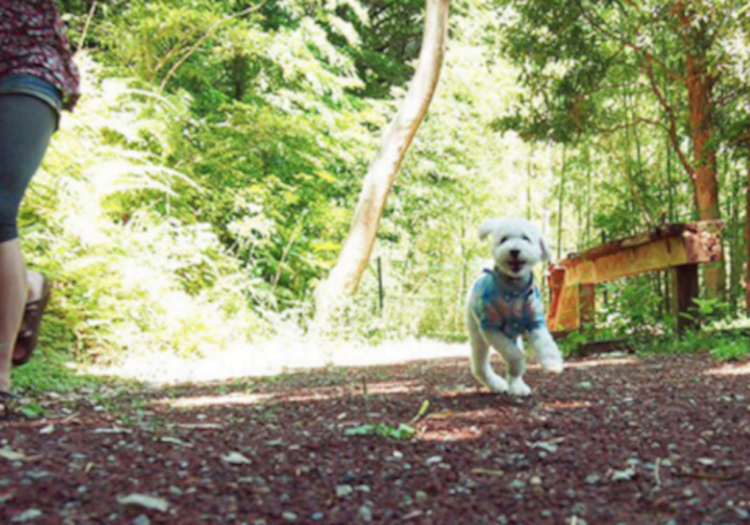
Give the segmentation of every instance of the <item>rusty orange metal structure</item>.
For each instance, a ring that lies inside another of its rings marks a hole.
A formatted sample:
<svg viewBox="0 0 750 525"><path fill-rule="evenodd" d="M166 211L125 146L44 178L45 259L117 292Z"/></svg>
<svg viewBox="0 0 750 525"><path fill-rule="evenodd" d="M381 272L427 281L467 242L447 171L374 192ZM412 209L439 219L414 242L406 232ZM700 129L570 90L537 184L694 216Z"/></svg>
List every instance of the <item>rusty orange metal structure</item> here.
<svg viewBox="0 0 750 525"><path fill-rule="evenodd" d="M595 317L595 285L613 280L661 270L675 269L677 279L677 309L679 313L689 312L698 293L698 265L718 261L722 259L721 237L722 221L699 221L688 223L660 225L649 232L603 244L579 254L572 254L565 259L551 265L548 280L552 295L547 320L551 331L561 333L577 330L584 326L593 325ZM682 330L690 323L690 319L678 314L678 330Z"/></svg>

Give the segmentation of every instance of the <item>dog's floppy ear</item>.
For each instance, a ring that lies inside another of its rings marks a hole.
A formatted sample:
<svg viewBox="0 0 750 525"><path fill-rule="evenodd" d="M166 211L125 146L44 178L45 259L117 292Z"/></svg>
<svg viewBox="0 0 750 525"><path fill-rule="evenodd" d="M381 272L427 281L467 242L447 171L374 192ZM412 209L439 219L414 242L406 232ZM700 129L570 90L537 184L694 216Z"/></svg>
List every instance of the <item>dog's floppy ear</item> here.
<svg viewBox="0 0 750 525"><path fill-rule="evenodd" d="M485 220L481 225L479 229L479 236L480 240L483 240L497 228L501 223L501 219L494 218L490 218Z"/></svg>

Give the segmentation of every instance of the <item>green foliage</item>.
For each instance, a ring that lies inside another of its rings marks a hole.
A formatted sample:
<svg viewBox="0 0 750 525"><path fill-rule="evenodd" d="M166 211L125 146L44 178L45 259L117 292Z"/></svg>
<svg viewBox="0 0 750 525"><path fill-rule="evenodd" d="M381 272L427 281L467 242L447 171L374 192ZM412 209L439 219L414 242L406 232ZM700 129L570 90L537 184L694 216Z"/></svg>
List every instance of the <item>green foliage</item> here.
<svg viewBox="0 0 750 525"><path fill-rule="evenodd" d="M705 331L687 331L679 337L675 336L667 336L656 338L643 339L636 344L638 353L642 355L665 354L688 354L706 352L719 361L735 361L743 359L750 355L750 339L746 330L721 330L715 328Z"/></svg>
<svg viewBox="0 0 750 525"><path fill-rule="evenodd" d="M26 200L20 223L30 265L43 271L57 283L52 309L57 320L46 323L42 341L59 347L73 345L79 357L99 357L111 350L166 349L190 352L221 346L262 326L258 315L248 309L245 292L251 283L239 271L239 265L205 224L179 219L179 213L171 214L171 205L179 200L179 192L198 188L188 177L162 163L160 157L173 147L169 120L179 118L179 103L129 88L126 82L98 82L93 69L84 71L88 94L74 116L67 117Z"/></svg>
<svg viewBox="0 0 750 525"><path fill-rule="evenodd" d="M729 304L716 298L708 298L704 299L696 298L692 300L696 306L696 313L700 319L713 319L715 320L725 316L729 308Z"/></svg>
<svg viewBox="0 0 750 525"><path fill-rule="evenodd" d="M711 355L718 360L723 361L734 361L742 359L750 354L750 339L745 335L738 337L722 337L713 341L710 350Z"/></svg>
<svg viewBox="0 0 750 525"><path fill-rule="evenodd" d="M364 173L413 72L421 41L424 0L389 2L381 0L276 0L256 5L243 0L145 1L86 2L61 0L74 44L84 44L77 58L84 75L84 98L73 116L67 114L24 204L20 222L27 261L55 280L55 296L42 333L42 346L50 356L69 349L80 359L110 359L123 352L170 350L186 354L211 351L278 332L305 334L315 287L334 263L347 232ZM542 225L560 256L670 221L690 219L693 212L692 188L666 138L663 113L636 55L582 16L581 9L620 34L650 42L667 68L681 70L685 51L665 10L585 2L575 7L557 0L533 2L462 0L453 4L449 45L438 91L400 172L382 219L374 252L355 302L343 312L335 336L376 340L425 336L464 341L463 302L467 289L488 258L487 247L476 238L476 228L487 215L523 215ZM714 24L723 12L735 14L712 40L710 63L721 72L718 148L724 149L721 187L740 192L746 153L740 147L747 129L748 35L737 30L747 19L734 2L698 2L706 24ZM607 285L597 327L610 336L670 332L674 323L664 296L671 285L652 276ZM743 211L729 192L722 194L722 212L731 219L732 294L726 304L699 302L700 316L712 320L734 316L741 293ZM686 109L684 93L664 69L657 68L656 79L677 109ZM384 298L381 310L376 258L381 261ZM687 138L688 122L680 116L678 135Z"/></svg>
<svg viewBox="0 0 750 525"><path fill-rule="evenodd" d="M78 389L92 386L99 383L101 379L77 375L74 369L68 366L70 359L69 354L65 351L46 348L44 352L38 352L25 366L14 369L13 373L14 389L20 392L56 392L62 394L72 392Z"/></svg>
<svg viewBox="0 0 750 525"><path fill-rule="evenodd" d="M366 424L361 426L349 428L344 431L345 435L349 436L370 435L376 435L397 440L407 440L413 438L416 434L416 429L412 426L401 423L398 427L391 426L384 423L378 423L376 424Z"/></svg>

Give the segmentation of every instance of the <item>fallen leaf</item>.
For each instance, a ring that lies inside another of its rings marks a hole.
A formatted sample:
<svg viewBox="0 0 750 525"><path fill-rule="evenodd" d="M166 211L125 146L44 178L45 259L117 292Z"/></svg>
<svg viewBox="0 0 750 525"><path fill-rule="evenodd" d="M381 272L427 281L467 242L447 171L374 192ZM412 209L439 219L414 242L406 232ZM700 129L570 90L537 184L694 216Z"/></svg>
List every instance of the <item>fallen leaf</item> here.
<svg viewBox="0 0 750 525"><path fill-rule="evenodd" d="M129 429L118 427L111 428L98 428L91 431L96 434L128 434L133 432Z"/></svg>
<svg viewBox="0 0 750 525"><path fill-rule="evenodd" d="M23 454L6 447L7 448L0 449L0 457L1 457L10 461L23 461L27 457Z"/></svg>
<svg viewBox="0 0 750 525"><path fill-rule="evenodd" d="M166 436L165 437L161 437L159 440L162 442L168 443L185 447L189 448L193 446L192 444L179 439L174 437Z"/></svg>
<svg viewBox="0 0 750 525"><path fill-rule="evenodd" d="M162 498L157 497L144 494L135 493L127 496L121 496L117 498L118 503L125 505L136 505L153 510L164 512L168 510L170 505L168 501Z"/></svg>
<svg viewBox="0 0 750 525"><path fill-rule="evenodd" d="M496 469L474 468L470 471L474 474L482 475L497 476L501 477L505 475L505 472L502 470Z"/></svg>
<svg viewBox="0 0 750 525"><path fill-rule="evenodd" d="M595 474L590 474L592 475L588 475L585 479L585 483L591 485L597 484L600 480L600 476L599 476Z"/></svg>
<svg viewBox="0 0 750 525"><path fill-rule="evenodd" d="M400 521L406 521L422 516L425 512L421 510L415 510L408 513L401 518Z"/></svg>
<svg viewBox="0 0 750 525"><path fill-rule="evenodd" d="M231 464L250 464L253 462L249 458L238 452L229 452L231 453L221 456L222 461Z"/></svg>
<svg viewBox="0 0 750 525"><path fill-rule="evenodd" d="M553 441L541 441L537 442L528 443L531 448L538 448L546 451L550 453L556 453L559 447L557 443Z"/></svg>
<svg viewBox="0 0 750 525"><path fill-rule="evenodd" d="M628 468L623 470L613 472L611 478L614 481L623 481L632 479L636 474L635 470L631 468Z"/></svg>
<svg viewBox="0 0 750 525"><path fill-rule="evenodd" d="M15 523L20 523L30 521L42 516L42 511L33 508L25 511L20 514L16 515L11 521Z"/></svg>
<svg viewBox="0 0 750 525"><path fill-rule="evenodd" d="M395 439L411 439L416 433L416 429L408 425L402 423L397 427L395 427L382 423L376 424L367 424L352 428L345 429L344 434L348 436L363 435L378 435Z"/></svg>
<svg viewBox="0 0 750 525"><path fill-rule="evenodd" d="M39 433L42 434L50 434L55 431L55 426L54 424L50 424L40 429Z"/></svg>
<svg viewBox="0 0 750 525"><path fill-rule="evenodd" d="M151 522L147 516L143 514L141 514L133 520L133 525L150 525Z"/></svg>
<svg viewBox="0 0 750 525"><path fill-rule="evenodd" d="M430 405L430 401L426 399L422 401L422 403L418 412L410 421L411 424L415 423L421 419L427 412L429 409Z"/></svg>
<svg viewBox="0 0 750 525"><path fill-rule="evenodd" d="M213 423L185 423L181 424L174 425L181 428L190 429L204 430L215 429L220 429L224 428L221 425Z"/></svg>
<svg viewBox="0 0 750 525"><path fill-rule="evenodd" d="M515 479L515 480L511 482L508 486L513 489L517 490L521 490L525 488L526 484L523 480Z"/></svg>
<svg viewBox="0 0 750 525"><path fill-rule="evenodd" d="M426 466L430 466L432 465L441 463L443 459L441 456L433 456L426 459L425 464Z"/></svg>
<svg viewBox="0 0 750 525"><path fill-rule="evenodd" d="M336 493L337 497L342 498L347 496L353 493L354 490L351 485L337 485L336 488Z"/></svg>
<svg viewBox="0 0 750 525"><path fill-rule="evenodd" d="M441 411L443 412L438 412L430 414L427 415L425 419L447 419L455 416L455 413L451 411Z"/></svg>

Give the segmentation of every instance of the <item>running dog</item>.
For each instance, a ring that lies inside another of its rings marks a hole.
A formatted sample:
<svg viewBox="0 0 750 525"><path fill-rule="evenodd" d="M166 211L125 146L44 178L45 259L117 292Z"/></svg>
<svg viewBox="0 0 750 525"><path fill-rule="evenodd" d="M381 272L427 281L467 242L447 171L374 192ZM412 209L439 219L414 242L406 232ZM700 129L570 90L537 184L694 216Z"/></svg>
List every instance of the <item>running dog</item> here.
<svg viewBox="0 0 750 525"><path fill-rule="evenodd" d="M543 301L533 278L532 269L538 263L550 260L549 249L539 229L524 219L516 218L495 218L484 221L478 233L481 240L491 236L494 267L485 271L473 284L468 295L466 311L466 321L470 337L472 374L482 384L493 392L524 396L531 394L531 388L524 382L525 358L521 336L526 336L543 368L550 372L561 373L564 366L561 351L546 326ZM490 362L490 346L499 352L506 363L506 379L495 373Z"/></svg>

